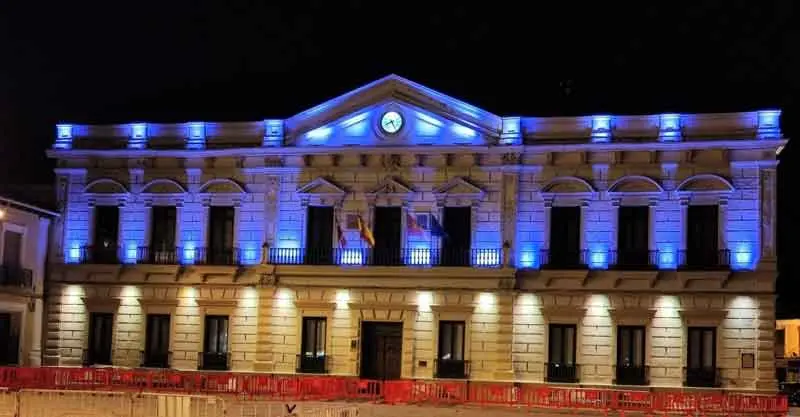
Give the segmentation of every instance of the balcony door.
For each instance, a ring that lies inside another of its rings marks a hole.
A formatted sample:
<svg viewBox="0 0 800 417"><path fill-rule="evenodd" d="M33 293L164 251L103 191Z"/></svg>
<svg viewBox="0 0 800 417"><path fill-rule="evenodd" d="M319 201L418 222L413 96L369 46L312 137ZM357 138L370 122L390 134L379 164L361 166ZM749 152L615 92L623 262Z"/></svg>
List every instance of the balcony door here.
<svg viewBox="0 0 800 417"><path fill-rule="evenodd" d="M143 367L167 368L170 366L169 359L170 328L171 318L169 314L149 314L147 316L145 341L146 345L144 354Z"/></svg>
<svg viewBox="0 0 800 417"><path fill-rule="evenodd" d="M402 209L399 207L374 207L374 215L373 236L375 240L375 245L372 252L372 264L390 266L403 265L402 252Z"/></svg>
<svg viewBox="0 0 800 417"><path fill-rule="evenodd" d="M684 261L686 266L691 267L712 267L720 264L719 245L718 205L689 205L687 215L686 256Z"/></svg>
<svg viewBox="0 0 800 417"><path fill-rule="evenodd" d="M10 230L6 230L3 234L3 257L2 255L3 266L10 270L17 270L21 268L22 246L23 237L22 233Z"/></svg>
<svg viewBox="0 0 800 417"><path fill-rule="evenodd" d="M307 211L306 238L306 249L304 263L312 265L329 265L333 264L333 245L334 238L333 234L334 226L334 211L333 207L318 206L308 206Z"/></svg>
<svg viewBox="0 0 800 417"><path fill-rule="evenodd" d="M581 207L552 207L550 210L550 225L549 248L547 264L552 267L578 267L585 264L582 254L581 247Z"/></svg>
<svg viewBox="0 0 800 417"><path fill-rule="evenodd" d="M98 206L94 208L94 236L91 258L91 262L98 263L112 264L119 262L118 255L119 251L118 247L119 227L119 208L116 206Z"/></svg>
<svg viewBox="0 0 800 417"><path fill-rule="evenodd" d="M202 368L206 370L228 370L228 336L229 316L209 315L205 317L204 344L204 351L202 355Z"/></svg>
<svg viewBox="0 0 800 417"><path fill-rule="evenodd" d="M235 265L238 261L235 255L235 251L233 247L234 239L234 221L235 211L234 207L215 206L211 206L209 212L209 222L208 245L206 255L206 262L213 265Z"/></svg>
<svg viewBox="0 0 800 417"><path fill-rule="evenodd" d="M472 211L472 207L445 207L443 211L443 223L444 235L442 242L441 264L445 266L468 266L472 263L470 257L471 251Z"/></svg>
<svg viewBox="0 0 800 417"><path fill-rule="evenodd" d="M156 206L152 208L152 217L149 249L146 261L153 264L178 264L176 248L176 237L177 211L176 207L164 206Z"/></svg>
<svg viewBox="0 0 800 417"><path fill-rule="evenodd" d="M650 208L647 206L624 206L618 208L618 225L616 265L623 267L646 267L650 265L649 250L649 214Z"/></svg>

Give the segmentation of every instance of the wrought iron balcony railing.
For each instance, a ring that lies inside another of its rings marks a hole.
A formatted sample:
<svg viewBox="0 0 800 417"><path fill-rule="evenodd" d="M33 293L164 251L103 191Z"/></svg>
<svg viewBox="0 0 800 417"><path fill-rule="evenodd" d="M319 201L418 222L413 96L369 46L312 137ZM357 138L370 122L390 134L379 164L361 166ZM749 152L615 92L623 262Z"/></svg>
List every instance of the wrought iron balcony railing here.
<svg viewBox="0 0 800 417"><path fill-rule="evenodd" d="M386 266L430 266L499 267L503 260L503 249L452 248L436 249L412 248L269 248L269 262L278 265L363 265Z"/></svg>
<svg viewBox="0 0 800 417"><path fill-rule="evenodd" d="M145 246L137 248L137 256L136 263L139 264L162 265L177 265L182 263L181 256L181 252L179 247L165 247L159 246L153 247Z"/></svg>
<svg viewBox="0 0 800 417"><path fill-rule="evenodd" d="M640 270L657 269L659 261L659 252L650 250L614 250L609 252L609 256L608 263L610 268L622 270Z"/></svg>
<svg viewBox="0 0 800 417"><path fill-rule="evenodd" d="M230 369L230 362L231 356L229 353L213 352L198 352L198 370L211 370L224 371Z"/></svg>
<svg viewBox="0 0 800 417"><path fill-rule="evenodd" d="M327 357L324 355L313 356L309 355L297 354L297 364L296 371L299 373L307 373L320 374L327 373Z"/></svg>
<svg viewBox="0 0 800 417"><path fill-rule="evenodd" d="M464 360L442 359L437 359L435 362L436 378L463 379L469 378L469 361Z"/></svg>
<svg viewBox="0 0 800 417"><path fill-rule="evenodd" d="M33 289L33 273L31 269L28 269L17 266L5 265L0 265L0 287L11 287L25 289Z"/></svg>
<svg viewBox="0 0 800 417"><path fill-rule="evenodd" d="M542 269L584 269L588 268L588 251L584 250L571 251L551 250L541 250L539 263Z"/></svg>
<svg viewBox="0 0 800 417"><path fill-rule="evenodd" d="M571 363L548 362L550 363L545 363L545 373L547 382L576 383L579 381L579 365Z"/></svg>
<svg viewBox="0 0 800 417"><path fill-rule="evenodd" d="M240 252L239 248L211 248L201 247L184 253L184 262L200 265L236 266L241 264Z"/></svg>
<svg viewBox="0 0 800 417"><path fill-rule="evenodd" d="M109 244L111 245L86 246L80 247L79 262L85 264L119 264L123 258L120 247L116 244Z"/></svg>
<svg viewBox="0 0 800 417"><path fill-rule="evenodd" d="M717 388L721 386L720 373L720 369L715 367L686 367L684 370L685 378L684 382L685 386L690 387Z"/></svg>
<svg viewBox="0 0 800 417"><path fill-rule="evenodd" d="M731 255L730 250L725 249L721 250L684 250L679 252L679 256L678 263L679 269L694 270L724 270L730 268L731 260Z"/></svg>
<svg viewBox="0 0 800 417"><path fill-rule="evenodd" d="M615 384L620 385L649 385L649 366L641 365L616 365L615 370Z"/></svg>
<svg viewBox="0 0 800 417"><path fill-rule="evenodd" d="M84 349L82 355L82 362L83 366L104 365L112 365L112 354L110 350L106 351L90 349Z"/></svg>

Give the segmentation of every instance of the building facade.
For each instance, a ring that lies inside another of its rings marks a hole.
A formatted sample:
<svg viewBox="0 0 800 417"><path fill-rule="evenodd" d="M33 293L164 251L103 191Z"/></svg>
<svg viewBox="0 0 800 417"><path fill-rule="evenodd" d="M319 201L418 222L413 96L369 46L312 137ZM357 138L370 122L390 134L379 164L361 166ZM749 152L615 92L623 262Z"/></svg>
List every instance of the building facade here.
<svg viewBox="0 0 800 417"><path fill-rule="evenodd" d="M58 217L57 213L5 197L0 197L0 278L0 347L0 366L40 366L42 362L44 301L43 296L51 220Z"/></svg>
<svg viewBox="0 0 800 417"><path fill-rule="evenodd" d="M63 207L50 276L46 362L51 365L109 364L115 366L351 375L367 378L461 378L528 382L775 389L774 341L775 221L776 152L786 143L780 132L778 110L722 114L677 114L548 118L501 117L397 76L389 76L284 120L231 123L132 124L100 126L59 124L50 157L57 159L57 196Z"/></svg>

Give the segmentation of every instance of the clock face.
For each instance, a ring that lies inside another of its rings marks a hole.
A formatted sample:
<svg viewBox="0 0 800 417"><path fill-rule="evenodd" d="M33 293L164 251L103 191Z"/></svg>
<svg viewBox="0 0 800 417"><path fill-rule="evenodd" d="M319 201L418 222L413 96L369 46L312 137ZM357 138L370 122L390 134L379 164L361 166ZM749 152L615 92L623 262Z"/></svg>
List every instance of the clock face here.
<svg viewBox="0 0 800 417"><path fill-rule="evenodd" d="M394 111L390 111L383 114L381 118L380 125L383 131L387 133L392 134L398 132L401 128L403 123L403 119L401 115Z"/></svg>

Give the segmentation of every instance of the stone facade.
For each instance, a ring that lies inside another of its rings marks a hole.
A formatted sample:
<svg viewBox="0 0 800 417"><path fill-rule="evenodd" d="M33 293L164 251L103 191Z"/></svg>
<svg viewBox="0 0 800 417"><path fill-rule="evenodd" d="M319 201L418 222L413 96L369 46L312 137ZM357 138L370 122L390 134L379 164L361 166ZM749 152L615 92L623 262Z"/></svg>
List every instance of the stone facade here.
<svg viewBox="0 0 800 417"><path fill-rule="evenodd" d="M50 233L50 226L53 219L59 217L56 213L11 199L0 197L0 278L0 331L9 333L0 334L3 344L0 359L3 365L41 366L43 341L42 337L44 304L43 300L46 262Z"/></svg>
<svg viewBox="0 0 800 417"><path fill-rule="evenodd" d="M502 118L399 77L389 76L290 118L247 123L136 124L107 126L59 125L51 157L57 159L58 196L64 207L54 248L49 292L46 362L52 365L80 365L88 334L88 312L114 312L113 365L139 366L147 314L171 314L171 367L195 370L203 347L204 315L228 315L231 370L295 373L301 344L302 317L325 317L327 373L358 376L361 357L361 322L402 322L401 378L434 378L440 321L465 321L464 353L472 380L543 382L548 358L548 324L576 324L578 379L583 385L613 384L617 325L640 325L646 327L646 362L652 387L683 386L688 326L716 328L715 354L723 388L774 390L775 151L787 142L780 134L777 111L702 115L594 116L568 118ZM427 223L421 233L402 233L402 266L368 266L366 244L354 222L360 215L372 229L375 207L402 207L404 231L409 218L440 219L446 207L470 207L471 218L469 267L437 266L433 260L441 243ZM722 268L701 271L682 268L688 207L699 204L717 206ZM616 270L618 210L627 206L649 206L648 251L654 253L653 268ZM580 250L586 257L585 268L545 269L553 207L580 207ZM331 265L308 265L304 260L308 207L332 206L343 237ZM237 261L230 265L209 265L198 260L209 237L208 214L214 206L234 206L233 237ZM176 261L151 263L140 258L150 239L153 206L177 206ZM100 265L87 260L97 206L119 206L118 263ZM404 117L397 133L382 128L382 115L393 110Z"/></svg>

